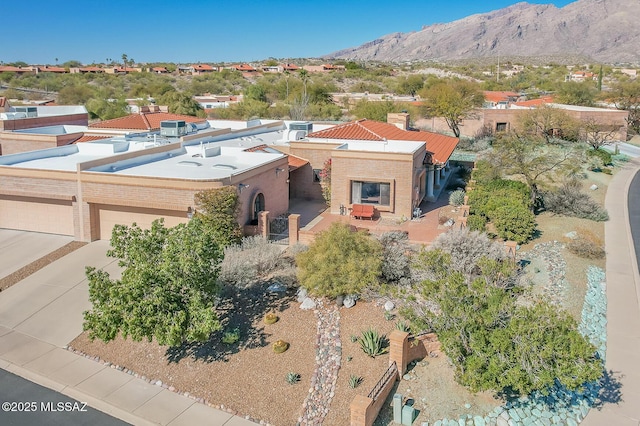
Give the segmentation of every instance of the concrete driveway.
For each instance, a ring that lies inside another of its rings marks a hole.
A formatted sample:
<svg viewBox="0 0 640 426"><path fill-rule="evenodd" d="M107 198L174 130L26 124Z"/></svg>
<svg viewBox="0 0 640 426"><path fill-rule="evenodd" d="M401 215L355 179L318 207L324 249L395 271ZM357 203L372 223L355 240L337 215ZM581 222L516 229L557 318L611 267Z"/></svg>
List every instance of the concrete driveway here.
<svg viewBox="0 0 640 426"><path fill-rule="evenodd" d="M0 229L0 278L3 278L38 259L73 241L73 237L5 229Z"/></svg>
<svg viewBox="0 0 640 426"><path fill-rule="evenodd" d="M85 275L85 266L95 266L117 276L119 270L116 259L106 257L106 252L109 247L109 241L97 241L79 249L46 266L17 284L0 293L0 326L14 330L59 347L64 347L82 332L82 313L91 307L88 297L88 287ZM5 239L12 249L11 257L19 257L21 251L25 257L33 252L43 250L32 246L48 239L46 234L38 234L42 239L28 235L23 236L27 241L16 241L11 236ZM1 268L0 276L7 275ZM10 269L14 266L1 265ZM65 241L53 239L61 243ZM41 256L33 254L36 258Z"/></svg>

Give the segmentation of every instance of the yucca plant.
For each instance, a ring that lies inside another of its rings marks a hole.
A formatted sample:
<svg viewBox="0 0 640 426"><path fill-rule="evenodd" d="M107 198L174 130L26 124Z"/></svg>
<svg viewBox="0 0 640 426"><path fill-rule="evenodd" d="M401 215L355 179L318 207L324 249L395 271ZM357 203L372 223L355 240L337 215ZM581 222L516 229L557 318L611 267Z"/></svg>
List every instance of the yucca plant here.
<svg viewBox="0 0 640 426"><path fill-rule="evenodd" d="M362 377L354 375L351 375L349 379L349 386L354 389L356 388L362 383L363 379Z"/></svg>
<svg viewBox="0 0 640 426"><path fill-rule="evenodd" d="M406 322L400 321L398 322L397 322L395 326L397 330L399 330L405 332L410 332L410 327Z"/></svg>
<svg viewBox="0 0 640 426"><path fill-rule="evenodd" d="M291 385L295 384L299 381L301 377L300 374L293 372L289 372L288 374L287 372L286 379L287 383L291 384Z"/></svg>
<svg viewBox="0 0 640 426"><path fill-rule="evenodd" d="M372 329L367 330L362 332L361 336L359 339L359 341L361 348L365 354L371 357L375 357L382 354L386 353L388 349L388 343L386 338L384 335L380 335L377 331Z"/></svg>

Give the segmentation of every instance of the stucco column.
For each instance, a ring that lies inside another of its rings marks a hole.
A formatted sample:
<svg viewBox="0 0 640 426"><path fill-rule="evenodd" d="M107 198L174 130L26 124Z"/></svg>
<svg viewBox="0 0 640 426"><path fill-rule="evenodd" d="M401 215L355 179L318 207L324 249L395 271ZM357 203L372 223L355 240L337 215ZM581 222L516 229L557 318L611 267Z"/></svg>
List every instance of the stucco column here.
<svg viewBox="0 0 640 426"><path fill-rule="evenodd" d="M426 197L428 201L435 201L435 198L433 190L434 190L434 166L432 165L428 165L427 167L426 192Z"/></svg>
<svg viewBox="0 0 640 426"><path fill-rule="evenodd" d="M441 170L437 169L435 169L435 166L431 166L434 167L434 171L433 174L435 179L434 183L434 187L439 190L440 186Z"/></svg>

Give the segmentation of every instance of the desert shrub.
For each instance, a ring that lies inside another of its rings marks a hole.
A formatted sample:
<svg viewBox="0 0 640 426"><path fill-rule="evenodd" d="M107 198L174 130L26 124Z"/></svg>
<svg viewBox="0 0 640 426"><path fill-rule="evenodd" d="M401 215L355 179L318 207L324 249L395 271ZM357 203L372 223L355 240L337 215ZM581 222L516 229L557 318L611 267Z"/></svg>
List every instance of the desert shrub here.
<svg viewBox="0 0 640 426"><path fill-rule="evenodd" d="M363 232L354 232L349 226L342 223L335 223L327 230L319 233L307 251L299 254L295 259L298 266L298 278L302 287L306 288L311 295L318 296L334 297L347 294L360 294L366 287L379 284L382 265L382 248L380 243Z"/></svg>
<svg viewBox="0 0 640 426"><path fill-rule="evenodd" d="M271 312L265 315L263 320L265 324L269 324L268 325L276 323L279 319L279 318L275 313Z"/></svg>
<svg viewBox="0 0 640 426"><path fill-rule="evenodd" d="M410 248L408 242L408 235L406 232L394 231L384 233L377 237L382 247L382 255L381 276L384 281L389 282L397 282L402 279L410 276Z"/></svg>
<svg viewBox="0 0 640 426"><path fill-rule="evenodd" d="M219 279L223 282L241 287L246 287L252 284L257 280L278 268L281 264L280 260L282 252L279 247L273 244L261 236L245 237L240 244L232 245L224 249L224 258L221 264Z"/></svg>
<svg viewBox="0 0 640 426"><path fill-rule="evenodd" d="M487 220L484 216L475 214L473 214L467 217L467 228L471 231L477 231L484 232Z"/></svg>
<svg viewBox="0 0 640 426"><path fill-rule="evenodd" d="M438 236L434 241L431 248L435 249L439 249L450 255L451 267L455 270L460 271L468 275L477 271L477 264L480 259L484 257L496 260L502 260L506 258L505 251L502 245L491 241L486 234L466 229L452 229Z"/></svg>
<svg viewBox="0 0 640 426"><path fill-rule="evenodd" d="M544 208L548 211L558 214L567 216L576 217L598 221L605 221L609 218L606 210L598 204L587 194L581 191L581 183L576 180L571 180L566 183L556 190L544 192L543 197Z"/></svg>
<svg viewBox="0 0 640 426"><path fill-rule="evenodd" d="M388 348L388 341L384 335L380 335L377 331L372 329L367 329L369 330L363 331L358 341L359 341L361 348L365 354L371 357L375 357L383 354L387 352Z"/></svg>
<svg viewBox="0 0 640 426"><path fill-rule="evenodd" d="M612 156L609 152L602 149L588 149L587 152L587 157L590 159L595 158L599 158L602 163L604 166L612 164Z"/></svg>
<svg viewBox="0 0 640 426"><path fill-rule="evenodd" d="M605 257L605 252L602 240L589 230L585 229L579 229L576 238L569 240L566 245L568 250L580 257L591 259L601 259Z"/></svg>
<svg viewBox="0 0 640 426"><path fill-rule="evenodd" d="M228 344L233 344L239 341L240 337L240 332L238 328L232 329L234 330L224 332L222 339L221 339L223 343Z"/></svg>
<svg viewBox="0 0 640 426"><path fill-rule="evenodd" d="M511 203L497 208L492 215L492 221L500 237L507 240L512 240L519 243L523 243L530 239L533 235L535 230L535 217L531 210L519 204Z"/></svg>
<svg viewBox="0 0 640 426"><path fill-rule="evenodd" d="M464 204L464 199L466 195L465 191L461 189L452 192L449 197L449 204L455 206L459 206Z"/></svg>
<svg viewBox="0 0 640 426"><path fill-rule="evenodd" d="M476 180L478 184L481 184L493 181L501 178L500 171L486 160L478 160L475 165L475 169L472 171L471 178L472 179Z"/></svg>

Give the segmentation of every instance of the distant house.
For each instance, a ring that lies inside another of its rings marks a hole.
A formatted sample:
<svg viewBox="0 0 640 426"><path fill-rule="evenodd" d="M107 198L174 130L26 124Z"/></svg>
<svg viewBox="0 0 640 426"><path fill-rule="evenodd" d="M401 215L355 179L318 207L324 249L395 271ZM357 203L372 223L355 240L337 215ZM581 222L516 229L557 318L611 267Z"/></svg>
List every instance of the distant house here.
<svg viewBox="0 0 640 426"><path fill-rule="evenodd" d="M153 67L152 69L151 67L151 72L158 74L166 74L170 72L164 67Z"/></svg>
<svg viewBox="0 0 640 426"><path fill-rule="evenodd" d="M494 108L503 109L508 108L510 104L517 102L521 97L519 93L508 91L484 91L484 95L485 101L483 107L486 108Z"/></svg>
<svg viewBox="0 0 640 426"><path fill-rule="evenodd" d="M194 75L201 75L214 72L218 72L220 68L205 64L195 64L188 66L178 66L178 72L180 73Z"/></svg>
<svg viewBox="0 0 640 426"><path fill-rule="evenodd" d="M576 71L578 72L573 72L568 75L565 77L565 81L583 82L586 81L593 81L598 79L598 74L586 71Z"/></svg>
<svg viewBox="0 0 640 426"><path fill-rule="evenodd" d="M83 74L88 73L96 74L101 73L105 73L105 69L103 68L98 67L94 66L91 66L87 67L74 67L70 68L70 73L79 73Z"/></svg>
<svg viewBox="0 0 640 426"><path fill-rule="evenodd" d="M309 72L323 72L340 71L344 71L345 67L341 65L324 64L322 65L306 65L302 67L304 69Z"/></svg>

